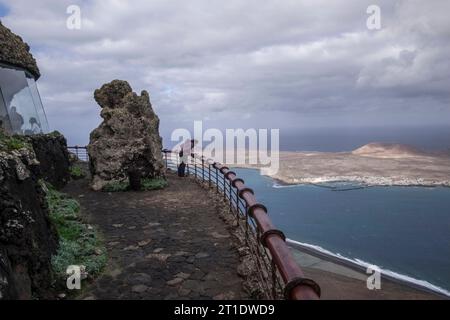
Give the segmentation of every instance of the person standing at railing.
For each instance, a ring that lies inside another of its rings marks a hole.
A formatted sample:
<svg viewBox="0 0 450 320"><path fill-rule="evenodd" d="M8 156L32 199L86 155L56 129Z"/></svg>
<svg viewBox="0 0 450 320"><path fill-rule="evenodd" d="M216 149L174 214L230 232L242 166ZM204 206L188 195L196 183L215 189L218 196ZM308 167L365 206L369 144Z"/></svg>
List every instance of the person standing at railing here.
<svg viewBox="0 0 450 320"><path fill-rule="evenodd" d="M191 144L190 140L186 140L185 143L182 144L179 153L180 163L178 167L178 175L179 177L183 177L185 176L185 172L186 164L188 163L188 159L190 152L190 148Z"/></svg>
<svg viewBox="0 0 450 320"><path fill-rule="evenodd" d="M186 166L189 162L189 157L193 156L193 151L197 141L193 139L187 139L181 146L181 148L179 152L180 162L179 166L178 167L178 174L181 178L185 176L185 170Z"/></svg>

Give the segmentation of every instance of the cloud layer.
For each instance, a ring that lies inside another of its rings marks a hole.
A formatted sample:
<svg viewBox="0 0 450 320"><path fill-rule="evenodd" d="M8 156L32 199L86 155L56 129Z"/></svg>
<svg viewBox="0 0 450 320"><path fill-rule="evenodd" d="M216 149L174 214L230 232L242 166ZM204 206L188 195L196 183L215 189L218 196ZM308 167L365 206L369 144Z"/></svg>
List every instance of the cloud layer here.
<svg viewBox="0 0 450 320"><path fill-rule="evenodd" d="M381 8L382 30L372 32L366 28L367 9L374 1L351 0L347 1L301 0L271 1L192 1L142 0L130 1L108 0L86 1L46 0L36 1L20 0L0 1L8 10L7 16L2 18L3 23L22 36L30 45L43 74L39 86L51 126L65 133L71 143L87 143L89 133L99 122L99 108L93 100L93 91L104 83L116 78L128 80L135 91L149 90L155 111L160 115L162 131L166 139L173 128L191 127L193 119L204 120L209 127L270 127L293 128L305 126L443 124L450 122L450 20L447 15L450 10L450 2L443 0L376 1ZM82 15L82 30L67 30L66 25L66 8L72 4L79 4Z"/></svg>

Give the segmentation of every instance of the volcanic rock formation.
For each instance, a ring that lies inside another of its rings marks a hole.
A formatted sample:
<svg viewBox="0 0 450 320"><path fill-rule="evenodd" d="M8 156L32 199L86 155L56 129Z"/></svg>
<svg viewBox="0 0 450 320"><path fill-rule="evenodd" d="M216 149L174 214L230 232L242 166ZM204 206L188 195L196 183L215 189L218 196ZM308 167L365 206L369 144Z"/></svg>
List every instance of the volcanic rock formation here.
<svg viewBox="0 0 450 320"><path fill-rule="evenodd" d="M35 60L29 51L31 51L27 43L23 42L22 38L12 32L7 28L0 22L0 63L2 63L13 66L25 69L32 73L35 78L36 79L40 77L40 73L37 65Z"/></svg>
<svg viewBox="0 0 450 320"><path fill-rule="evenodd" d="M52 275L51 256L56 253L57 243L58 243L56 230L50 222L44 187L40 180L42 176L39 162L31 145L5 135L0 131L0 299L18 299L51 298Z"/></svg>
<svg viewBox="0 0 450 320"><path fill-rule="evenodd" d="M55 131L49 134L39 134L28 136L25 138L31 145L40 164L39 166L41 178L50 183L55 188L60 189L64 187L70 179L70 168L69 153L67 149L67 143L65 137L57 131Z"/></svg>
<svg viewBox="0 0 450 320"><path fill-rule="evenodd" d="M159 119L154 112L147 92L143 90L140 96L133 92L127 81L115 80L94 91L94 98L102 109L101 116L104 120L90 135L90 142L88 146L88 151L90 159L90 168L92 175L92 188L99 191L106 185L110 183L127 181L130 171L139 172L142 178L149 178L160 177L164 175L163 170L164 166L161 153L162 145L162 140L159 134Z"/></svg>

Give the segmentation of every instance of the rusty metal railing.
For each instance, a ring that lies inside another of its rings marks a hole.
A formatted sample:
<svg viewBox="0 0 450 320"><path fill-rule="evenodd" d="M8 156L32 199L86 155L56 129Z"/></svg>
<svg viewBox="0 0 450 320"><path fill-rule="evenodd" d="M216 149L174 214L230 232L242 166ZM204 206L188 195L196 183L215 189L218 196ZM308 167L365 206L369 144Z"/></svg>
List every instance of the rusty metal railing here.
<svg viewBox="0 0 450 320"><path fill-rule="evenodd" d="M290 299L294 300L319 299L320 295L320 287L312 280L305 277L300 267L295 261L289 248L286 243L286 238L282 231L276 229L268 215L268 209L262 204L257 202L253 190L246 186L244 180L240 178L226 166L212 160L196 155L191 155L190 159L186 165L186 174L194 176L198 181L212 188L228 202L230 214L234 215L237 223L245 234L245 240L254 260L258 273L259 280L267 299ZM163 152L166 168L176 171L180 161L177 153L164 149Z"/></svg>
<svg viewBox="0 0 450 320"><path fill-rule="evenodd" d="M84 161L88 162L89 160L89 155L87 151L87 147L85 146L80 146L77 145L73 146L68 146L67 149L68 151L77 157L80 161Z"/></svg>

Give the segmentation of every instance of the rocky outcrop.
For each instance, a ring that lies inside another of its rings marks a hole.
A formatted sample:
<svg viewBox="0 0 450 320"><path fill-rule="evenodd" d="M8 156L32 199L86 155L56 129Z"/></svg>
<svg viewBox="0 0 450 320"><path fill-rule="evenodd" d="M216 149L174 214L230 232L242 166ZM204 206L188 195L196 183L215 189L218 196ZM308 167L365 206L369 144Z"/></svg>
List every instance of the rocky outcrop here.
<svg viewBox="0 0 450 320"><path fill-rule="evenodd" d="M67 143L65 137L56 131L50 134L42 134L30 136L27 136L27 139L32 146L36 155L36 157L40 164L39 167L41 178L52 184L55 188L60 189L66 185L70 178L70 171L69 169L70 165L69 154L67 150Z"/></svg>
<svg viewBox="0 0 450 320"><path fill-rule="evenodd" d="M37 80L40 76L40 72L35 60L29 51L30 51L28 44L23 41L21 37L15 34L9 29L7 28L0 22L0 63L1 63L21 68L28 70Z"/></svg>
<svg viewBox="0 0 450 320"><path fill-rule="evenodd" d="M56 230L49 219L49 214L45 198L44 186L40 179L48 181L57 187L63 187L69 178L69 160L65 138L60 134L56 132L44 135L26 136L9 136L0 130L0 299L14 299L51 298L52 273L51 258L56 252L58 241Z"/></svg>
<svg viewBox="0 0 450 320"><path fill-rule="evenodd" d="M51 257L55 252L57 247L57 234L49 219L43 188L39 181L39 163L32 149L27 147L14 150L0 150L0 299L17 299L48 298L52 278Z"/></svg>
<svg viewBox="0 0 450 320"><path fill-rule="evenodd" d="M140 96L133 92L127 81L116 80L104 85L94 93L95 99L102 109L101 114L103 121L91 134L88 149L92 179L92 188L99 191L110 182L122 182L128 179L129 172L139 172L142 178L149 178L160 177L164 175L163 170L164 166L161 153L162 145L162 140L159 134L159 119L154 112L147 92L143 90Z"/></svg>

